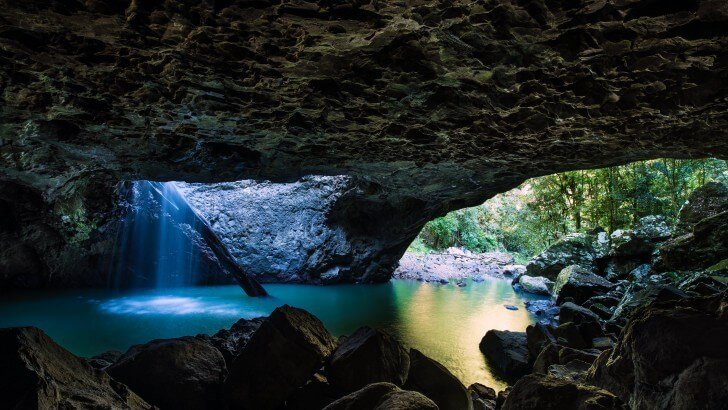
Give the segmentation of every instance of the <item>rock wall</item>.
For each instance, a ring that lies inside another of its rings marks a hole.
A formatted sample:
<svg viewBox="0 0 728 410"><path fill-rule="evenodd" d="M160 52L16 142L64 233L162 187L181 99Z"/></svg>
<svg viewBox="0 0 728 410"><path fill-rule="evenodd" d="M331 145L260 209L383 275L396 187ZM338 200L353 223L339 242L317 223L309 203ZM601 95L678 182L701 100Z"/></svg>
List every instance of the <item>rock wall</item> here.
<svg viewBox="0 0 728 410"><path fill-rule="evenodd" d="M222 182L249 179L293 182L305 175L349 175L363 182L358 194L336 203L336 220L351 227L348 234L362 243L377 240L387 249L400 249L427 220L451 210L476 204L531 177L572 169L603 166L664 156L728 158L728 32L728 12L721 1L672 2L668 7L650 0L624 2L515 0L496 2L421 0L413 2L360 1L347 3L324 1L149 1L65 0L46 2L6 0L0 13L0 183L33 196L11 206L19 212L35 209L20 225L3 226L2 241L26 250L1 255L12 286L76 281L64 262L89 257L90 242L76 247L79 231L93 240L110 212L114 185L123 180ZM103 189L85 189L97 185L83 180L103 176ZM9 193L3 194L4 208L16 199ZM40 270L39 280L22 276ZM389 251L379 263L389 265Z"/></svg>
<svg viewBox="0 0 728 410"><path fill-rule="evenodd" d="M310 176L293 183L280 184L248 180L214 184L195 184L177 183L178 188L193 206L201 212L244 270L260 280L270 282L291 282L328 283L388 280L407 243L388 241L383 237L367 235L362 229L369 229L362 224L379 223L381 216L361 221L342 215L337 204L357 195L360 187L351 178L343 176Z"/></svg>

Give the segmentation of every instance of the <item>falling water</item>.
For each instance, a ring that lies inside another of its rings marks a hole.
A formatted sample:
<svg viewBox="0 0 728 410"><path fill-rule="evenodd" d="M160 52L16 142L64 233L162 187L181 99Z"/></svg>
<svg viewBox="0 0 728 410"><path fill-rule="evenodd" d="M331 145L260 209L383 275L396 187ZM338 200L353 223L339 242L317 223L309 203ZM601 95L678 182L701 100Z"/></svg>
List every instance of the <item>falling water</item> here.
<svg viewBox="0 0 728 410"><path fill-rule="evenodd" d="M200 237L196 224L200 223L199 218L177 189L174 182L135 181L126 184L123 190L125 214L122 219L118 237L118 251L114 258L112 277L114 287L150 287L163 288L195 285L200 283L201 261Z"/></svg>

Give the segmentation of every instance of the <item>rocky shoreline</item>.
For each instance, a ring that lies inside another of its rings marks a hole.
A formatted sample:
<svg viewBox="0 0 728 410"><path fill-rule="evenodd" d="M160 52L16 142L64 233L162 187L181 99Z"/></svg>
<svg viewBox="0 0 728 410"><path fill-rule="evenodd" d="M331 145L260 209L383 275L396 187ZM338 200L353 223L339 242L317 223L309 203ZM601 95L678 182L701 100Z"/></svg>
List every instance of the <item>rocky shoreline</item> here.
<svg viewBox="0 0 728 410"><path fill-rule="evenodd" d="M490 277L497 278L511 278L525 272L526 267L515 263L513 256L504 252L497 252L475 253L459 248L449 248L442 252L420 253L407 252L401 259L398 267L393 274L393 279L406 279L445 284L453 282L457 284L464 284L464 280L469 279L480 281Z"/></svg>
<svg viewBox="0 0 728 410"><path fill-rule="evenodd" d="M728 188L712 183L694 192L682 210L674 233L657 217L644 217L632 230L615 232L609 238L601 231L569 236L534 258L512 282L517 289L550 293L552 299L533 302L527 307L541 316L539 321L522 332L488 330L479 345L490 367L511 384L500 392L478 383L465 387L446 367L415 349L409 349L381 330L364 327L337 339L326 330L320 320L304 310L284 305L267 317L241 321L210 336L202 335L156 340L132 347L126 352L111 352L86 360L73 355L36 328L0 328L0 397L11 408L236 409L286 410L391 409L405 410L436 409L581 409L722 408L728 400L728 271L725 258L728 242L723 226L728 205ZM693 270L677 270L675 264L691 257Z"/></svg>

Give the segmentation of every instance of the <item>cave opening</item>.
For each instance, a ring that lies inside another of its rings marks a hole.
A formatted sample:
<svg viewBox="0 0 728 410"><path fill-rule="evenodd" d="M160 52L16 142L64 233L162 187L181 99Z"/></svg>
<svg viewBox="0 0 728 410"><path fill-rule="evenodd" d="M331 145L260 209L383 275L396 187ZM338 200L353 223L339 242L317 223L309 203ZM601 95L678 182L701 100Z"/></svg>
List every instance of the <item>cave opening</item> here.
<svg viewBox="0 0 728 410"><path fill-rule="evenodd" d="M542 0L461 1L199 0L83 0L38 1L4 0L0 12L0 407L52 409L61 408L328 410L353 409L449 410L555 408L723 408L728 400L728 260L728 196L724 164L700 158L728 159L728 11L725 0L546 1Z"/></svg>

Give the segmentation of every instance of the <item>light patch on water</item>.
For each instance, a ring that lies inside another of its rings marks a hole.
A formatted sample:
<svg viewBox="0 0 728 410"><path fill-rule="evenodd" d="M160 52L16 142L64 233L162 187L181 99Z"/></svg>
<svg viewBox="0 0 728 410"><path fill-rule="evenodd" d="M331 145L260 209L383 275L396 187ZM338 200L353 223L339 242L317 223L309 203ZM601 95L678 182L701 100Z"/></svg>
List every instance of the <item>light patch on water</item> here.
<svg viewBox="0 0 728 410"><path fill-rule="evenodd" d="M139 297L125 297L112 299L104 301L99 304L100 309L107 313L125 315L189 315L202 314L218 316L241 316L244 312L239 308L228 303L215 302L209 298L195 297L167 296L141 296Z"/></svg>

